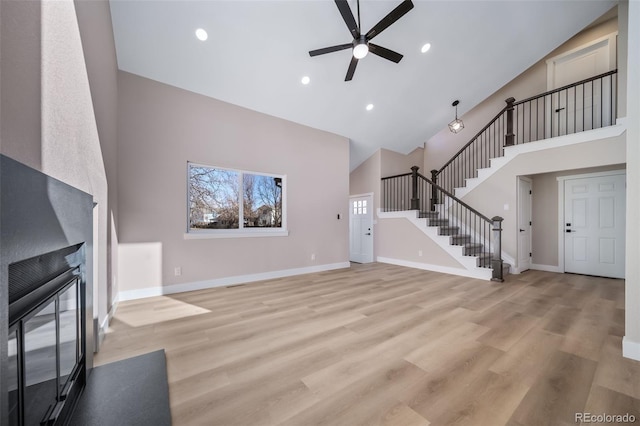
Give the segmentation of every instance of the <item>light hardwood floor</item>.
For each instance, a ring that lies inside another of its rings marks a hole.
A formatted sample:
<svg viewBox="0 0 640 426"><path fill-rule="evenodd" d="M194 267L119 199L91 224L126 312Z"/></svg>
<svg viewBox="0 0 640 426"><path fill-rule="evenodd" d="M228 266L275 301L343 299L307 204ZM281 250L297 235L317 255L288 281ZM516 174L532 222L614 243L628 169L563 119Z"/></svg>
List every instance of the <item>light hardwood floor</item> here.
<svg viewBox="0 0 640 426"><path fill-rule="evenodd" d="M576 275L532 271L510 276L502 284L383 264L355 265L347 269L121 303L95 365L99 365L162 348L166 350L172 417L175 425L453 425L575 425L575 413L633 414L640 423L640 363L621 357L621 342L624 331L624 281Z"/></svg>

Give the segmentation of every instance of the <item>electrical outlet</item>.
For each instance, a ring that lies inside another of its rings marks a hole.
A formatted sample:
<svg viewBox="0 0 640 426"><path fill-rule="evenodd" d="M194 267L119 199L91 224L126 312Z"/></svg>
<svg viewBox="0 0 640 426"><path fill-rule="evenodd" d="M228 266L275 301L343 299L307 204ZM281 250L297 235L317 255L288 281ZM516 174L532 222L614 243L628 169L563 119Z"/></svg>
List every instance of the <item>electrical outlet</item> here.
<svg viewBox="0 0 640 426"><path fill-rule="evenodd" d="M316 257L315 253L313 254L311 254L311 259L312 261L316 259Z"/></svg>
<svg viewBox="0 0 640 426"><path fill-rule="evenodd" d="M182 270L180 266L174 268L174 275L177 276L181 276L182 274Z"/></svg>
<svg viewBox="0 0 640 426"><path fill-rule="evenodd" d="M418 250L418 256L421 257L423 256L423 252L422 250Z"/></svg>

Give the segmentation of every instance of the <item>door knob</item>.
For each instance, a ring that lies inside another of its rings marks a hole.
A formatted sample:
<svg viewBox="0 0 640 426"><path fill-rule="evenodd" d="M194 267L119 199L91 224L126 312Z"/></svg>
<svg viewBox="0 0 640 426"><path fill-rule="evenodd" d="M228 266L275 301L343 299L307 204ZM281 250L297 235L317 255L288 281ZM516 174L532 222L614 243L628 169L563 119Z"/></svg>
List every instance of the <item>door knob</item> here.
<svg viewBox="0 0 640 426"><path fill-rule="evenodd" d="M370 231L369 233L364 234L366 235L371 235Z"/></svg>
<svg viewBox="0 0 640 426"><path fill-rule="evenodd" d="M525 232L525 230L523 229L519 229L520 232Z"/></svg>

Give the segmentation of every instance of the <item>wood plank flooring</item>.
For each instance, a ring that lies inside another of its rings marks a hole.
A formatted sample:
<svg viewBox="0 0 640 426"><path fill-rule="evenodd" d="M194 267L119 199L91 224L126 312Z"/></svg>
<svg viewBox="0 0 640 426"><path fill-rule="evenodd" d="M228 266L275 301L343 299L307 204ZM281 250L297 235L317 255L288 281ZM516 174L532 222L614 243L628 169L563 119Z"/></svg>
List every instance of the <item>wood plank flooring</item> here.
<svg viewBox="0 0 640 426"><path fill-rule="evenodd" d="M532 271L510 276L502 284L383 264L354 265L347 269L120 303L95 365L99 365L162 348L166 351L173 425L397 425L401 426L424 425L576 425L575 413L633 414L640 423L640 363L621 357L621 342L624 331L624 280Z"/></svg>

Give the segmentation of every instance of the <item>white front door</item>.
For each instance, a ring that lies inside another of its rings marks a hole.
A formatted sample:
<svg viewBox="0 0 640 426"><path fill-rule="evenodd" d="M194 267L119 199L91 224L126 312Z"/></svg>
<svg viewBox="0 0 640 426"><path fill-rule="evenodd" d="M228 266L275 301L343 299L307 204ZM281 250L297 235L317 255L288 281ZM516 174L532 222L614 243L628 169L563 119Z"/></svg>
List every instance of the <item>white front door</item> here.
<svg viewBox="0 0 640 426"><path fill-rule="evenodd" d="M350 197L350 206L349 210L350 224L350 261L360 263L369 263L373 262L373 195L358 196Z"/></svg>
<svg viewBox="0 0 640 426"><path fill-rule="evenodd" d="M532 184L531 180L520 176L518 179L518 270L523 271L530 269L531 265L532 227Z"/></svg>
<svg viewBox="0 0 640 426"><path fill-rule="evenodd" d="M565 272L616 278L624 278L625 262L625 174L614 174L616 175L569 179L564 182L564 223L561 224L564 229L565 241Z"/></svg>

